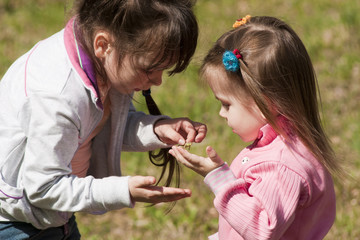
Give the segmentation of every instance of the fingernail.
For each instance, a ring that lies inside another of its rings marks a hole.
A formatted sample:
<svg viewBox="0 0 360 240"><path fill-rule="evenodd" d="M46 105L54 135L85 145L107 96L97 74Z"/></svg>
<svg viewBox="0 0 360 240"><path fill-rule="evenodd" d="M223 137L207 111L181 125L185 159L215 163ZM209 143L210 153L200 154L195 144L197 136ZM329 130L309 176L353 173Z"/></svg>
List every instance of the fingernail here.
<svg viewBox="0 0 360 240"><path fill-rule="evenodd" d="M181 145L184 145L185 144L185 140L184 139L180 139L178 143Z"/></svg>
<svg viewBox="0 0 360 240"><path fill-rule="evenodd" d="M155 184L156 182L156 181L155 177L150 177L149 180L150 184Z"/></svg>

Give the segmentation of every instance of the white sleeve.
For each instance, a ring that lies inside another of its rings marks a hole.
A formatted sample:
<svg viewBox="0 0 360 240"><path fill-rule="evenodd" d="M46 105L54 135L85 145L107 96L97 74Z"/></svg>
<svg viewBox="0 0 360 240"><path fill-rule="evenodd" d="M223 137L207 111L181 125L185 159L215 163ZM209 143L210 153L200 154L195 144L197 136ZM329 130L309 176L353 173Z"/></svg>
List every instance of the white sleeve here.
<svg viewBox="0 0 360 240"><path fill-rule="evenodd" d="M71 174L71 161L78 146L78 138L80 126L80 121L77 114L66 100L59 95L53 94L32 94L24 109L24 119L22 123L26 132L27 138L27 146L26 146L22 172L22 183L27 197L31 204L39 208L67 212L85 211L88 212L99 212L133 206L128 189L128 177L109 177L101 179L96 179L91 176L84 178L79 178Z"/></svg>
<svg viewBox="0 0 360 240"><path fill-rule="evenodd" d="M160 148L165 148L170 146L160 141L154 132L154 125L158 120L168 118L170 117L163 115L148 115L143 112L137 111L136 110L132 103L131 103L126 125L124 137L123 148L124 151L130 151L141 152L153 150Z"/></svg>

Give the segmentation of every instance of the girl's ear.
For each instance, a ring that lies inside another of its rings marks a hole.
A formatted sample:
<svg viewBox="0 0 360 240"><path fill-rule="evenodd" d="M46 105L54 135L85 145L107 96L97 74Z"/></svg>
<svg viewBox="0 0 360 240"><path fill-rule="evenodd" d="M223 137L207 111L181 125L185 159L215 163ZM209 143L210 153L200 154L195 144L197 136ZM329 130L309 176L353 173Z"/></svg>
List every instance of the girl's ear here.
<svg viewBox="0 0 360 240"><path fill-rule="evenodd" d="M111 42L111 37L109 33L104 31L98 31L95 36L94 39L93 45L94 49L94 53L96 57L101 59L105 58L108 53L112 50L110 42Z"/></svg>

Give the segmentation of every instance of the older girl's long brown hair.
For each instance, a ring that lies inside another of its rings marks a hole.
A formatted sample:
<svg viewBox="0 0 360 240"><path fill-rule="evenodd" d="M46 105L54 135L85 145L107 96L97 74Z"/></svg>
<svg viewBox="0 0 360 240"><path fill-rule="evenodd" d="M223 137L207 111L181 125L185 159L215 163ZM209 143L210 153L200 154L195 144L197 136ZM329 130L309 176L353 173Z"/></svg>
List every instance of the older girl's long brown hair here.
<svg viewBox="0 0 360 240"><path fill-rule="evenodd" d="M96 58L92 46L94 33L99 30L104 30L109 32L113 38L112 46L116 49L118 60L118 66L120 66L125 55L131 56L135 67L140 56L150 56L154 59L149 66L142 66L146 72L158 69L161 65L161 69L169 69L169 75L181 72L187 67L195 51L198 37L198 26L197 21L192 9L196 1L188 0L81 0L75 2L75 7L76 23L81 37L79 42L93 60L95 67L97 73L106 79L106 73L100 60ZM168 149L164 149L149 153L150 161L157 166L163 167L158 183L162 180L168 167L168 176L164 185L169 187L175 175L176 187L179 187L180 177L180 173L177 161L168 153ZM150 95L146 95L147 103L150 114L158 115L160 112Z"/></svg>

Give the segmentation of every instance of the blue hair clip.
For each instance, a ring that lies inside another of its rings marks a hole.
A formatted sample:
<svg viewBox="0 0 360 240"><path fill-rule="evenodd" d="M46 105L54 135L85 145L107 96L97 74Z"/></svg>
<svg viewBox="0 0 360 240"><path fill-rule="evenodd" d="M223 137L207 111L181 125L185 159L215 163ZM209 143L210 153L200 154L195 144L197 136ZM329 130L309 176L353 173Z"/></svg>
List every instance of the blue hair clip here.
<svg viewBox="0 0 360 240"><path fill-rule="evenodd" d="M238 71L240 68L240 64L239 59L242 58L241 53L240 55L239 50L235 49L232 53L232 51L225 51L225 53L223 55L223 62L225 69L229 71L234 72Z"/></svg>

